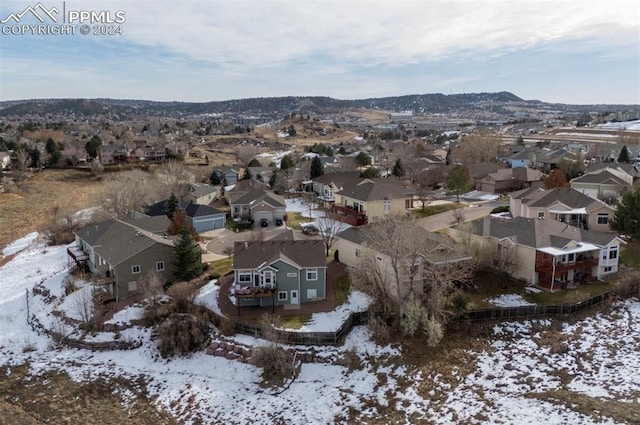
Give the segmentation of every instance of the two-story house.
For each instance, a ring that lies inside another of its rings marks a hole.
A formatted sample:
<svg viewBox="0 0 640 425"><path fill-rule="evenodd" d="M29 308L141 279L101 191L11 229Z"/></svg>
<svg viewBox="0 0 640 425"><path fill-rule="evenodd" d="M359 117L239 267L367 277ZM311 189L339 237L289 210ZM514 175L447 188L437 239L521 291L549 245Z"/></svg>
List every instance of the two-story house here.
<svg viewBox="0 0 640 425"><path fill-rule="evenodd" d="M633 176L621 169L612 165L612 167L602 168L595 171L586 173L581 176L575 178L570 181L570 187L594 198L605 200L609 199L614 200L619 198L623 192L631 189L633 182Z"/></svg>
<svg viewBox="0 0 640 425"><path fill-rule="evenodd" d="M539 188L534 187L510 193L510 211L513 217L540 218L557 221L590 230L609 232L609 220L613 218L615 212L613 208L602 201L591 197L572 188L555 188L546 190Z"/></svg>
<svg viewBox="0 0 640 425"><path fill-rule="evenodd" d="M265 218L270 224L276 220L284 220L286 215L286 203L283 197L272 192L258 189L246 193L239 197L234 199L229 203L231 216L234 219L259 222Z"/></svg>
<svg viewBox="0 0 640 425"><path fill-rule="evenodd" d="M321 300L326 298L326 274L327 264L322 241L312 240L272 240L263 241L235 242L234 247L233 267L234 279L234 292L238 306L262 306L285 305L295 306L303 303Z"/></svg>
<svg viewBox="0 0 640 425"><path fill-rule="evenodd" d="M165 235L169 221L166 216L157 216L125 221L114 219L86 226L74 231L76 245L68 248L67 253L77 265L84 266L97 279L96 286L101 289L107 298L119 299L138 294L138 281L149 271L155 272L166 282L172 282L174 278L173 257L173 240Z"/></svg>
<svg viewBox="0 0 640 425"><path fill-rule="evenodd" d="M518 266L511 271L512 277L551 290L575 287L601 278L618 270L618 259L621 240L615 234L592 231L568 225L554 220L519 217L512 219L486 218L471 222L470 230L472 239L480 243L483 252L505 252L513 250L514 258L518 258ZM462 237L463 233L470 231L468 227L458 226L452 229L452 236Z"/></svg>
<svg viewBox="0 0 640 425"><path fill-rule="evenodd" d="M331 208L335 214L335 218L339 220L355 226L364 225L370 222L375 222L387 217L404 214L412 206L413 196L410 189L403 186L400 180L393 177L387 178L368 178L343 182L344 186L338 191L334 193L335 200Z"/></svg>

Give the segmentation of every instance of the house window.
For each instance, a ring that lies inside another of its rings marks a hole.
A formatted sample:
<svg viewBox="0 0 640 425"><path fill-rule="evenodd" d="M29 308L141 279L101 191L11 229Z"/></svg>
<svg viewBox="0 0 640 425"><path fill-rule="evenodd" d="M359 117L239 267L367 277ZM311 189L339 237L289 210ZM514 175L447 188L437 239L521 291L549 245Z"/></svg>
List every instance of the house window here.
<svg viewBox="0 0 640 425"><path fill-rule="evenodd" d="M615 259L617 258L618 250L617 252L617 247L613 247L615 248L611 248L609 252L609 258L610 260Z"/></svg>
<svg viewBox="0 0 640 425"><path fill-rule="evenodd" d="M571 253L573 254L568 254L568 262L574 262L575 260L575 254Z"/></svg>
<svg viewBox="0 0 640 425"><path fill-rule="evenodd" d="M263 273L263 285L266 286L273 286L274 281L273 277L273 273L270 271L266 271L264 272Z"/></svg>
<svg viewBox="0 0 640 425"><path fill-rule="evenodd" d="M133 265L132 268L132 274L139 274L141 271L140 265Z"/></svg>
<svg viewBox="0 0 640 425"><path fill-rule="evenodd" d="M129 292L133 292L137 291L137 282L135 281L131 281L133 282L128 282L128 290Z"/></svg>
<svg viewBox="0 0 640 425"><path fill-rule="evenodd" d="M313 299L317 298L317 289L307 289L307 299Z"/></svg>
<svg viewBox="0 0 640 425"><path fill-rule="evenodd" d="M542 212L538 212L538 218L541 219L545 218L545 213L543 210Z"/></svg>
<svg viewBox="0 0 640 425"><path fill-rule="evenodd" d="M612 271L612 267L611 266L607 266L605 267L604 268L604 272L610 272Z"/></svg>
<svg viewBox="0 0 640 425"><path fill-rule="evenodd" d="M601 225L605 225L608 224L609 218L609 217L608 213L598 213L597 218L597 224Z"/></svg>
<svg viewBox="0 0 640 425"><path fill-rule="evenodd" d="M356 248L355 252L355 256L358 257L362 256L361 255L361 250L357 248Z"/></svg>
<svg viewBox="0 0 640 425"><path fill-rule="evenodd" d="M288 298L287 291L279 291L278 294L278 300L281 301L286 301Z"/></svg>
<svg viewBox="0 0 640 425"><path fill-rule="evenodd" d="M316 269L307 269L306 274L306 279L311 281L312 280L318 280L318 270Z"/></svg>
<svg viewBox="0 0 640 425"><path fill-rule="evenodd" d="M384 200L384 211L386 212L390 212L392 207L391 200Z"/></svg>
<svg viewBox="0 0 640 425"><path fill-rule="evenodd" d="M252 279L252 275L251 272L239 272L238 275L238 282L241 283L251 283Z"/></svg>
<svg viewBox="0 0 640 425"><path fill-rule="evenodd" d="M161 272L165 270L165 262L163 261L160 261L156 262L156 270L157 272Z"/></svg>

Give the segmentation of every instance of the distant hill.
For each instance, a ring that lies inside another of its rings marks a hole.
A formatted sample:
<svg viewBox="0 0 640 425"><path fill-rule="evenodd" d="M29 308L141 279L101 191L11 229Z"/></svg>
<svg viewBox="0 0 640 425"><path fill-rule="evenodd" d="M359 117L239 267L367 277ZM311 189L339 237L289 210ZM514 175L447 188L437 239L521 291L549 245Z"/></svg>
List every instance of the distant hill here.
<svg viewBox="0 0 640 425"><path fill-rule="evenodd" d="M310 97L276 97L254 98L198 103L192 102L163 102L140 100L114 99L42 99L18 101L0 102L0 116L9 117L14 116L58 114L72 115L78 118L100 115L116 120L129 119L142 116L159 116L179 118L205 114L218 114L222 113L281 117L291 112L306 113L337 113L356 108L363 108L393 111L412 111L416 113L445 113L491 109L497 112L504 106L517 105L532 107L542 107L546 106L561 109L569 105L549 104L535 100L524 100L509 92L492 93L440 94L423 94L351 100L343 100L320 96ZM592 104L588 109L596 110Z"/></svg>

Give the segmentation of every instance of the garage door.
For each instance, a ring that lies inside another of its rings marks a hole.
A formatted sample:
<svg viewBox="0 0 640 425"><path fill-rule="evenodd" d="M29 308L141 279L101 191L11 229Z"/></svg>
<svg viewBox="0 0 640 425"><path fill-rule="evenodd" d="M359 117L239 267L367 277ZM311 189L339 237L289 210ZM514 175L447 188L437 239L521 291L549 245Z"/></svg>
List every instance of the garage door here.
<svg viewBox="0 0 640 425"><path fill-rule="evenodd" d="M224 218L222 217L218 218L216 218L213 223L215 229L219 229L224 227Z"/></svg>
<svg viewBox="0 0 640 425"><path fill-rule="evenodd" d="M258 211L260 212L255 212L253 217L256 223L259 223L261 219L265 218L270 222L272 222L274 218L273 216L273 212L271 211Z"/></svg>
<svg viewBox="0 0 640 425"><path fill-rule="evenodd" d="M194 227L197 233L198 232L199 233L209 231L214 229L214 225L215 221L213 219L205 218L198 218L194 223Z"/></svg>

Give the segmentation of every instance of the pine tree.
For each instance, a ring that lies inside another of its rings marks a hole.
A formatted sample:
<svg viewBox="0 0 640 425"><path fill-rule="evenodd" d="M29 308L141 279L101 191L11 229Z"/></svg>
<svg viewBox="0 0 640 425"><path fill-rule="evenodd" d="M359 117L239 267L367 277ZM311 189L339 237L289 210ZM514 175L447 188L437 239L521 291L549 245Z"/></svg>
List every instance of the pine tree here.
<svg viewBox="0 0 640 425"><path fill-rule="evenodd" d="M280 169L285 170L293 167L296 165L295 164L292 158L288 155L284 155L281 159Z"/></svg>
<svg viewBox="0 0 640 425"><path fill-rule="evenodd" d="M620 154L617 161L620 163L629 163L630 161L630 157L628 149L625 144L621 150Z"/></svg>
<svg viewBox="0 0 640 425"><path fill-rule="evenodd" d="M188 281L200 275L202 271L201 249L190 233L187 229L180 230L179 238L174 242L173 255L174 275L177 280L182 281Z"/></svg>
<svg viewBox="0 0 640 425"><path fill-rule="evenodd" d="M166 209L166 214L169 219L169 220L173 220L174 215L179 208L179 202L178 197L174 194L176 193L172 193L167 202Z"/></svg>
<svg viewBox="0 0 640 425"><path fill-rule="evenodd" d="M637 190L625 192L613 218L610 222L610 228L614 231L625 234L634 239L640 238L640 189L635 189Z"/></svg>
<svg viewBox="0 0 640 425"><path fill-rule="evenodd" d="M310 171L310 178L312 179L320 176L324 174L324 165L320 159L319 157L314 157L311 162Z"/></svg>
<svg viewBox="0 0 640 425"><path fill-rule="evenodd" d="M392 174L397 177L401 177L405 175L404 167L403 166L400 158L398 158L395 163L392 169Z"/></svg>
<svg viewBox="0 0 640 425"><path fill-rule="evenodd" d="M449 192L455 193L456 197L456 202L459 203L459 198L460 194L466 193L471 187L469 170L465 166L461 165L456 165L451 169L447 175L446 180L446 186Z"/></svg>

